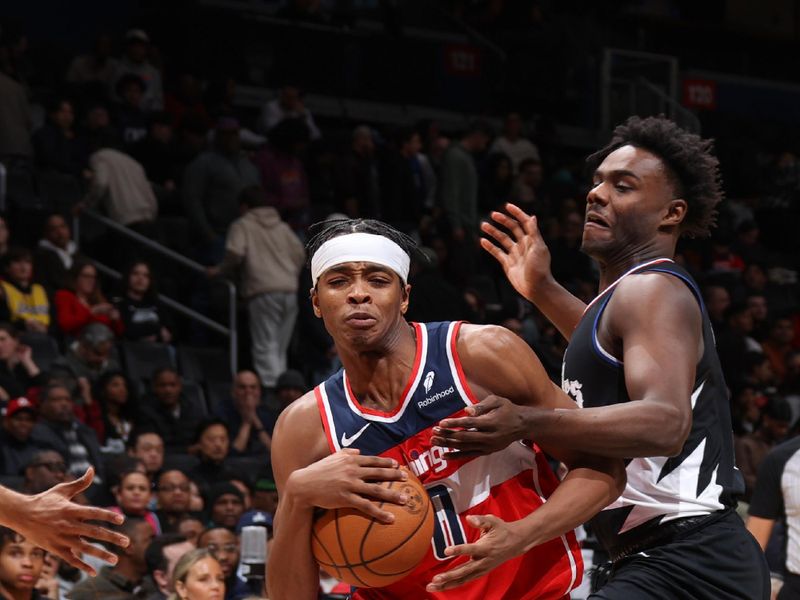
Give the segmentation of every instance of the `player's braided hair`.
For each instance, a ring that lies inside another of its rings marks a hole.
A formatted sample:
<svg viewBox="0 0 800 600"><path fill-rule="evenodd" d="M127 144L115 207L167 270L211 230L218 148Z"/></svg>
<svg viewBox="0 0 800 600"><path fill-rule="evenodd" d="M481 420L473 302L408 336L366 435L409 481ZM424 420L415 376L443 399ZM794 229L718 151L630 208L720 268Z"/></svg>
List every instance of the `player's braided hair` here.
<svg viewBox="0 0 800 600"><path fill-rule="evenodd" d="M681 235L692 237L708 237L717 217L716 205L723 199L722 185L718 159L712 154L713 140L702 138L681 128L672 121L663 116L642 118L634 116L614 129L612 140L605 147L588 157L587 161L592 168L598 166L610 153L623 146L630 145L646 150L659 157L665 165L673 185L675 197L684 199L688 206L687 214L681 225Z"/></svg>
<svg viewBox="0 0 800 600"><path fill-rule="evenodd" d="M309 267L316 251L327 241L336 237L352 233L368 233L383 236L394 242L412 258L416 255L421 255L416 242L410 236L397 230L384 222L372 219L340 219L319 222L312 225L309 230L312 235L306 246Z"/></svg>

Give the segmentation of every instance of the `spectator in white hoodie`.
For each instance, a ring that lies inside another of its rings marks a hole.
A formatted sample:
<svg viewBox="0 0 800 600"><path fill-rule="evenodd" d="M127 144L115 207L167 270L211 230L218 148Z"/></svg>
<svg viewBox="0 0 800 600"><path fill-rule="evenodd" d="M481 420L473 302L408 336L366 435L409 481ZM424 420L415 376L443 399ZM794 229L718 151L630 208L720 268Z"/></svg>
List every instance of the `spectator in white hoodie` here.
<svg viewBox="0 0 800 600"><path fill-rule="evenodd" d="M230 275L236 268L240 269L240 291L247 303L249 313L254 367L265 387L275 387L278 376L287 369L286 355L298 312L297 295L300 273L305 261L304 246L288 225L283 221L275 208L267 206L264 190L259 186L249 186L240 193L239 202L245 214L231 224L226 240L225 257L219 265L208 269L209 276Z"/></svg>

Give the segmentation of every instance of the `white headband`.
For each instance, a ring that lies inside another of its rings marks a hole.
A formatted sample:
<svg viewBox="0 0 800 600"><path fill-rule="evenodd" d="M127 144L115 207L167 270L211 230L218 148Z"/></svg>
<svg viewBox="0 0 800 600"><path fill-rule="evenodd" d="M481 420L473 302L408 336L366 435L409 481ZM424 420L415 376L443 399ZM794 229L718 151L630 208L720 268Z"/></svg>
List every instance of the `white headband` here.
<svg viewBox="0 0 800 600"><path fill-rule="evenodd" d="M350 262L369 262L384 266L398 274L404 283L407 281L410 265L410 257L398 244L383 236L366 233L352 233L335 237L323 243L315 253L311 262L311 272L313 284L315 287L319 278L325 271L335 266Z"/></svg>

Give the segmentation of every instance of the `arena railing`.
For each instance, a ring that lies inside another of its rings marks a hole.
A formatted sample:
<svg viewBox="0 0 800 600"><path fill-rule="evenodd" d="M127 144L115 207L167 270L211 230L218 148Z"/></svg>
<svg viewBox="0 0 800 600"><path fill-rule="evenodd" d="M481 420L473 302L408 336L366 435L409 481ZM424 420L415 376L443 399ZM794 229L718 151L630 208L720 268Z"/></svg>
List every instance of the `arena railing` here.
<svg viewBox="0 0 800 600"><path fill-rule="evenodd" d="M237 322L237 290L235 285L227 279L219 278L214 280L226 285L228 292L228 322L226 326L172 298L159 293L158 298L164 305L207 328L228 338L231 375L233 378L238 370L237 349L238 345ZM125 226L118 223L91 209L85 209L73 220L73 238L80 247L80 218L89 218L100 223L115 232L148 248L155 253L172 260L197 273L206 276L206 267L199 263ZM121 280L123 276L120 272L96 259L91 258L97 269L114 279Z"/></svg>

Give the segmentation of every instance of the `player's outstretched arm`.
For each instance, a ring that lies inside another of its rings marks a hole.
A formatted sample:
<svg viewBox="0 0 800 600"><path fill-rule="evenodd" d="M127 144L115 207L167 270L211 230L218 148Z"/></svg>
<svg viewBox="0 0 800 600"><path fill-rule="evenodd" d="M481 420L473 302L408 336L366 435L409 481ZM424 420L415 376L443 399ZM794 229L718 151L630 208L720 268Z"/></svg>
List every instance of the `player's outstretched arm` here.
<svg viewBox="0 0 800 600"><path fill-rule="evenodd" d="M596 455L623 458L676 455L681 450L691 428L692 410L690 401L697 362L702 350L702 322L698 303L684 283L670 275L644 274L629 277L619 285L605 313L614 336L621 341L626 389L631 402L579 410L549 410L536 406L517 406L502 398L489 398L469 410L474 416L443 420L433 438L435 444L473 454L483 454L512 439L533 438L542 446L561 446Z"/></svg>
<svg viewBox="0 0 800 600"><path fill-rule="evenodd" d="M90 467L83 476L71 482L61 483L37 495L28 496L0 487L0 523L17 532L33 544L53 553L72 566L79 568L91 575L95 575L95 570L80 558L81 554L89 554L115 565L117 559L115 555L87 542L91 539L103 542L109 542L122 547L128 547L129 541L127 537L92 523L94 521L121 524L125 518L121 515L104 509L82 505L72 502L72 498L86 490L91 485L94 475L94 470Z"/></svg>
<svg viewBox="0 0 800 600"><path fill-rule="evenodd" d="M469 524L482 530L483 534L477 542L447 548L446 553L452 556L468 555L471 560L435 577L429 587L429 591L439 591L455 587L485 574L504 562L565 533L584 523L617 498L623 491L626 480L623 460L600 457L568 449L556 444L545 446L536 440L547 452L567 465L569 472L544 505L520 520L507 523L494 514L467 519ZM505 329L497 327L464 326L458 341L458 348L463 368L470 382L480 388L494 391L521 404L537 404L551 411L556 408L577 411L576 405L559 389L552 385L538 359L524 341Z"/></svg>
<svg viewBox="0 0 800 600"><path fill-rule="evenodd" d="M399 492L390 490L380 485L380 481L400 481L408 476L393 459L360 455L357 450L347 449L330 455L313 394L308 394L283 411L274 430L272 450L272 465L279 496L279 503L274 522L274 538L271 545L268 572L269 597L273 600L316 600L319 590L319 569L311 550L311 532L315 508L355 508L383 522L391 522L394 515L381 509L370 499L401 504L404 500Z"/></svg>
<svg viewBox="0 0 800 600"><path fill-rule="evenodd" d="M550 267L551 261L549 251L539 231L536 217L529 215L514 204L508 203L506 207L508 214L495 211L490 214L495 223L483 222L480 229L491 239L481 239L481 246L499 262L510 282L521 295L537 306L542 312L559 330L568 341L575 327L582 316L585 306L583 302L571 294L553 278Z"/></svg>

